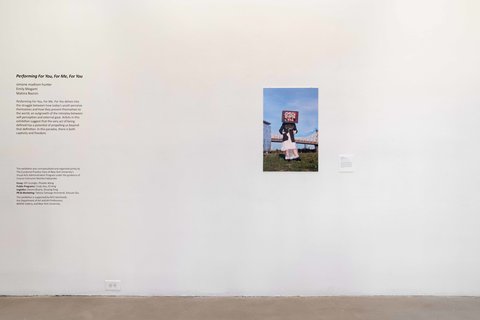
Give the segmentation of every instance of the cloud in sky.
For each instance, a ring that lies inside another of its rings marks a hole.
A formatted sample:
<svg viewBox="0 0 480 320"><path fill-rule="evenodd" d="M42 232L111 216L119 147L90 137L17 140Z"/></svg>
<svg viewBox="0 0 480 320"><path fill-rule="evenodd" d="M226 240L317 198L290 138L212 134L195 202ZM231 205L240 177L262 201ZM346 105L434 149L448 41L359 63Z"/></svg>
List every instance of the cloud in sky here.
<svg viewBox="0 0 480 320"><path fill-rule="evenodd" d="M271 123L272 133L277 133L282 123L281 118L282 110L286 110L299 111L299 121L297 125L298 132L298 136L307 136L318 129L318 88L264 88L263 92L264 96L264 120Z"/></svg>

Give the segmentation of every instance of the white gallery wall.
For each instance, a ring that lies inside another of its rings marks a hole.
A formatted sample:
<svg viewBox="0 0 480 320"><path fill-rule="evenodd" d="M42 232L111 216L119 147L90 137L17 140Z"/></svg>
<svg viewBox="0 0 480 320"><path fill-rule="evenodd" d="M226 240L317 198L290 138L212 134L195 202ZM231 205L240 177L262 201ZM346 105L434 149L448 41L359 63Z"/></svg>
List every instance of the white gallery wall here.
<svg viewBox="0 0 480 320"><path fill-rule="evenodd" d="M0 294L112 294L103 287L106 279L121 280L122 290L114 294L132 295L480 295L480 2L474 0L172 1L25 1L3 0L0 9ZM319 173L262 172L262 90L266 87L319 87ZM51 95L81 99L85 113L78 130L67 133L25 136L15 134L16 74L73 73L85 75L79 82L55 80ZM80 194L55 207L16 206L16 167L81 167L81 176L74 183ZM354 153L355 173L338 173L338 154Z"/></svg>

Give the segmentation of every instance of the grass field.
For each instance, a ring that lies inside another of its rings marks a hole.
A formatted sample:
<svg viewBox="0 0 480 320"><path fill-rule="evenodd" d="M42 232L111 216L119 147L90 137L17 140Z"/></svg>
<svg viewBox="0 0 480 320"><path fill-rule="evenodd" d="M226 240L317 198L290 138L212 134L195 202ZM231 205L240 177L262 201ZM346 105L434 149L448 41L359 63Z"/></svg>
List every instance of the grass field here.
<svg viewBox="0 0 480 320"><path fill-rule="evenodd" d="M284 160L283 153L276 151L263 155L263 167L264 171L318 171L318 152L310 152L300 153L301 161L288 161Z"/></svg>

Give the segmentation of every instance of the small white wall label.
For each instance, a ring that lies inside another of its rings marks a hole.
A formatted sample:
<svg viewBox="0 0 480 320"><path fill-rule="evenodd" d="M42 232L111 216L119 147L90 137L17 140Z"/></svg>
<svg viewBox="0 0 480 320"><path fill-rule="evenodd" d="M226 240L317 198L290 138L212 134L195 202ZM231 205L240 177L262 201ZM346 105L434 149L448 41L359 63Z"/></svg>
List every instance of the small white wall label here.
<svg viewBox="0 0 480 320"><path fill-rule="evenodd" d="M354 172L353 159L353 154L340 154L339 157L339 172Z"/></svg>

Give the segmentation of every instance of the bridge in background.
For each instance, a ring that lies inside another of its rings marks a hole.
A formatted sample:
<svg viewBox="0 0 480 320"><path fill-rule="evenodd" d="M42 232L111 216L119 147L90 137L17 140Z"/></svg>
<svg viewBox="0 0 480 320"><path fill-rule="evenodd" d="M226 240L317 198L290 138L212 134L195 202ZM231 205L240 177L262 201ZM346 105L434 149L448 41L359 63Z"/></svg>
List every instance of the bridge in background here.
<svg viewBox="0 0 480 320"><path fill-rule="evenodd" d="M312 134L306 137L295 137L295 141L297 144L312 145L316 148L318 147L318 131L317 131ZM274 142L280 142L281 144L283 136L280 134L272 134L271 137L271 141Z"/></svg>

